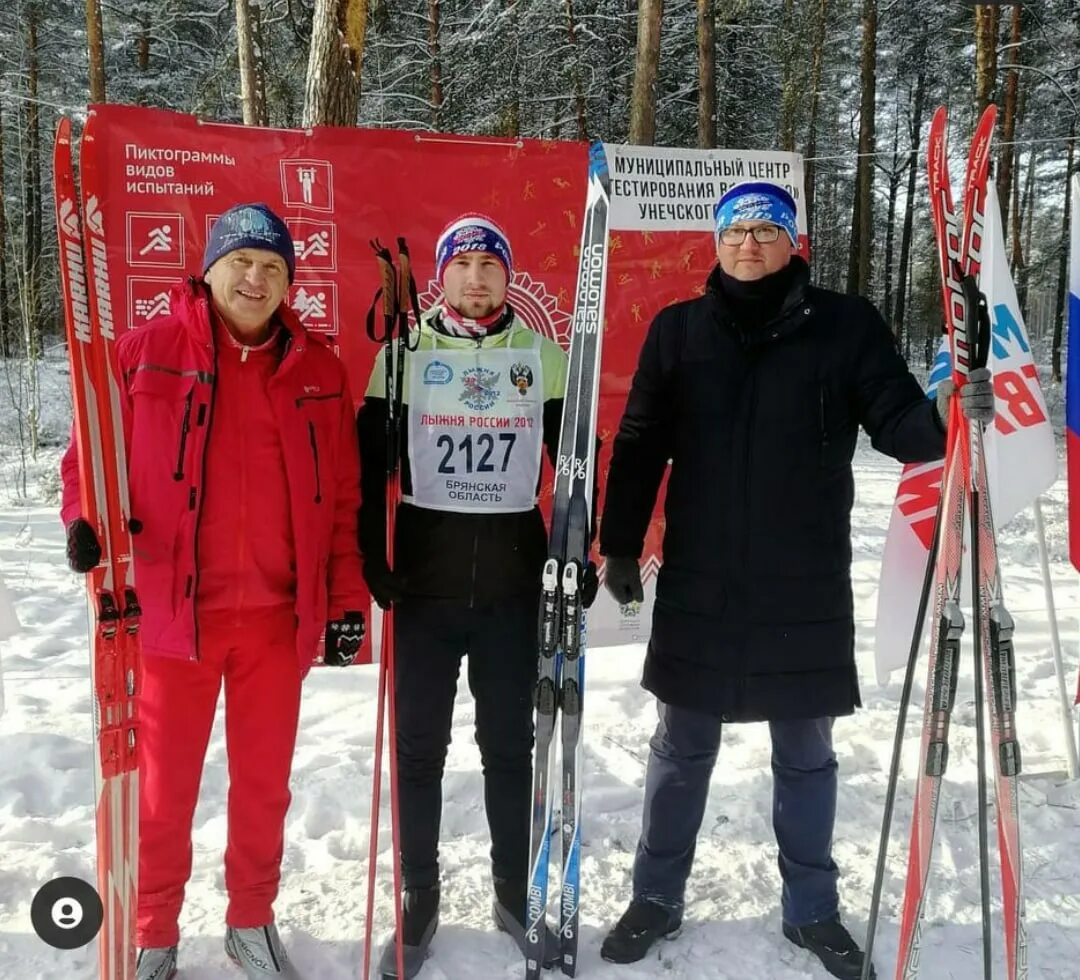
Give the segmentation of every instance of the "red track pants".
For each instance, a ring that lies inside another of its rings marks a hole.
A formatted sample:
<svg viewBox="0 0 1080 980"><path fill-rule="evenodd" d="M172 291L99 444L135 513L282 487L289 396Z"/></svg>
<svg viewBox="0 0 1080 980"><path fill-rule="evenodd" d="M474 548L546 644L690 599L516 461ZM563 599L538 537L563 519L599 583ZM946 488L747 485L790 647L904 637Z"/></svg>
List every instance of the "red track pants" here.
<svg viewBox="0 0 1080 980"><path fill-rule="evenodd" d="M147 655L143 660L138 708L141 724L139 882L137 935L139 947L167 947L179 942L179 915L192 865L192 825L202 770L223 680L225 692L225 726L229 779L225 882L229 898L225 922L232 927L257 927L273 921L272 905L278 891L286 814L290 801L289 781L298 723L302 679L296 653L294 612L283 609L242 616L207 613L200 617L200 661L182 661Z"/></svg>

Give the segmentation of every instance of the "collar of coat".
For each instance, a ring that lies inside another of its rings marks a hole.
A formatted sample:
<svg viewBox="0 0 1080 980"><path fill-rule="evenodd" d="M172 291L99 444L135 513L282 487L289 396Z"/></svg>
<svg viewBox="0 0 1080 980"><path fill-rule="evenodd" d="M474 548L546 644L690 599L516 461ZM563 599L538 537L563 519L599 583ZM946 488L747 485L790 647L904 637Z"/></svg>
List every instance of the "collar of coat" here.
<svg viewBox="0 0 1080 980"><path fill-rule="evenodd" d="M211 315L211 300L209 287L195 276L190 276L174 285L170 293L170 313L178 317L186 330L190 332L197 341L209 345L215 343ZM276 332L284 351L291 349L301 349L314 340L316 335L308 334L294 311L284 299L272 316L272 320L279 328Z"/></svg>
<svg viewBox="0 0 1080 980"><path fill-rule="evenodd" d="M812 304L808 301L809 271L807 263L800 256L793 256L790 264L792 273L787 292L776 314L765 323L750 325L737 324L726 305L721 283L720 266L715 266L708 278L706 285L706 296L712 305L713 314L721 324L737 333L744 346L757 346L789 335L800 328L813 312Z"/></svg>

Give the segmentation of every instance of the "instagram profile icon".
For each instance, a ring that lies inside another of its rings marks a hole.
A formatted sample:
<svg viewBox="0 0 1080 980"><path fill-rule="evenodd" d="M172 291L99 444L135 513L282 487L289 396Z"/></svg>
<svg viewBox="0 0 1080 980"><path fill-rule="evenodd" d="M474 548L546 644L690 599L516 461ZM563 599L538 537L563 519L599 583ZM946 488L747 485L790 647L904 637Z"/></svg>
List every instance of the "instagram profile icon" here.
<svg viewBox="0 0 1080 980"><path fill-rule="evenodd" d="M58 949L74 949L87 945L97 934L103 922L103 908L101 900L93 886L79 878L63 877L48 882L39 889L31 902L31 921L35 932L47 944Z"/></svg>

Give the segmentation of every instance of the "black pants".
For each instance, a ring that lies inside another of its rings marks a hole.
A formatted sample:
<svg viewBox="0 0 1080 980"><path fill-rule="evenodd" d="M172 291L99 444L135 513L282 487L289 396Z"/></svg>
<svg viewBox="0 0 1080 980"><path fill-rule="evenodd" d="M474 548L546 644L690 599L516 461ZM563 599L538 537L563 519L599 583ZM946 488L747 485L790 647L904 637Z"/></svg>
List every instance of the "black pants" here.
<svg viewBox="0 0 1080 980"><path fill-rule="evenodd" d="M494 877L525 879L528 870L533 732L532 696L537 674L537 595L507 599L471 609L454 600L410 598L395 606L395 669L398 770L403 878L406 888L430 887L439 881L438 846L442 801L442 782L461 658L468 655L468 682L476 703L476 739L482 759L485 804L492 844L491 857Z"/></svg>

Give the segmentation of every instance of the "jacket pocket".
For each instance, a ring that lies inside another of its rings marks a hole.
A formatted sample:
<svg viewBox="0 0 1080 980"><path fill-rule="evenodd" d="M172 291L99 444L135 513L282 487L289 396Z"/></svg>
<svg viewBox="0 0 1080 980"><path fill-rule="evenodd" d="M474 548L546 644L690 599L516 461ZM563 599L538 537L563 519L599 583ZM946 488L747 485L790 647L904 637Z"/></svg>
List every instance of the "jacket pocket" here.
<svg viewBox="0 0 1080 980"><path fill-rule="evenodd" d="M826 469L831 469L849 464L854 447L855 436L844 400L840 394L824 383L819 386L816 409L819 444L819 465Z"/></svg>
<svg viewBox="0 0 1080 980"><path fill-rule="evenodd" d="M338 441L340 437L342 391L301 396L295 399L295 406L301 414L304 430L304 439L307 444L312 476L311 493L313 504L322 504L333 485L333 477L336 466Z"/></svg>
<svg viewBox="0 0 1080 980"><path fill-rule="evenodd" d="M148 454L154 458L155 469L167 467L169 478L178 482L188 477L187 466L190 433L195 407L195 379L193 375L144 367L133 375L129 387L133 406L131 452L132 456Z"/></svg>

